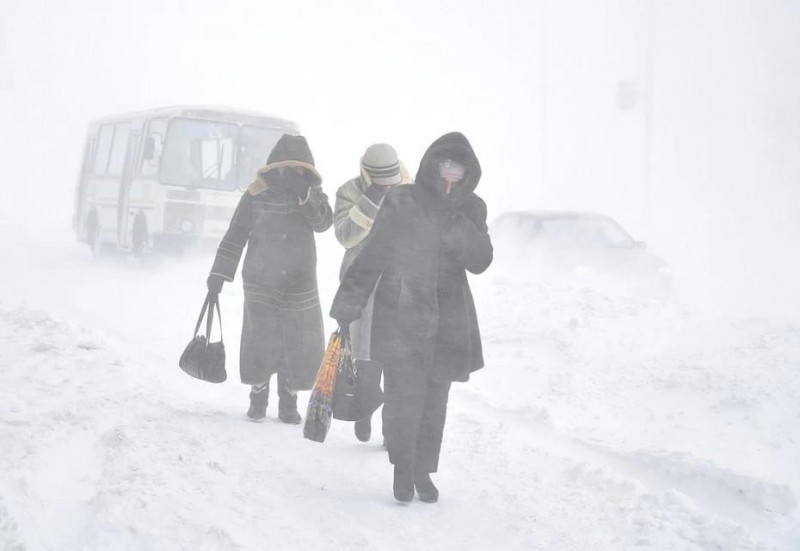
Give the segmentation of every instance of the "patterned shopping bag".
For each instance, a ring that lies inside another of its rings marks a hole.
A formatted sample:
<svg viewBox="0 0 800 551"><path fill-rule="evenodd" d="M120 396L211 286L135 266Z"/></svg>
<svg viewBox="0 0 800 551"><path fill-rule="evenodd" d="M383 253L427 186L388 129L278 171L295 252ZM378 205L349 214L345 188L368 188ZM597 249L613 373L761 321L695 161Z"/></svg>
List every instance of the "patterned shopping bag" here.
<svg viewBox="0 0 800 551"><path fill-rule="evenodd" d="M331 335L325 352L309 399L307 412L303 432L304 437L316 442L324 442L325 438L330 427L333 407L333 398L340 362L342 357L343 339L338 330Z"/></svg>

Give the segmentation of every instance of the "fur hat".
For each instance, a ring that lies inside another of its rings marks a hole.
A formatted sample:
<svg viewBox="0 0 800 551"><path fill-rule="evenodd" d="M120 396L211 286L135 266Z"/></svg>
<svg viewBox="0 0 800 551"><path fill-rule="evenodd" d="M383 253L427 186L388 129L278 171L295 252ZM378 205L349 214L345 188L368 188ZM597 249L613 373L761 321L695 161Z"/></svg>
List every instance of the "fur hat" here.
<svg viewBox="0 0 800 551"><path fill-rule="evenodd" d="M314 166L314 160L305 137L301 136L295 136L288 134L283 134L273 148L266 163L269 164L285 161L299 161Z"/></svg>
<svg viewBox="0 0 800 551"><path fill-rule="evenodd" d="M369 185L374 184L385 186L398 185L404 180L401 171L401 164L394 148L388 144L382 143L377 143L368 147L361 160L361 169L362 173Z"/></svg>

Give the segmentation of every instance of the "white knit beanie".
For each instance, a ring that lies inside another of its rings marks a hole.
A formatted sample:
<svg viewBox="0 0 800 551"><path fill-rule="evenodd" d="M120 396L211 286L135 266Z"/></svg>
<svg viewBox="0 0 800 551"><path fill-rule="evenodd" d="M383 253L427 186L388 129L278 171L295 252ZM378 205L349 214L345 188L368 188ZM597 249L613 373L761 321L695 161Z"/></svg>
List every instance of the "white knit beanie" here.
<svg viewBox="0 0 800 551"><path fill-rule="evenodd" d="M368 147L361 160L362 173L366 176L370 183L379 185L388 186L395 185L401 183L402 177L400 163L395 149L390 145L383 143L378 143Z"/></svg>

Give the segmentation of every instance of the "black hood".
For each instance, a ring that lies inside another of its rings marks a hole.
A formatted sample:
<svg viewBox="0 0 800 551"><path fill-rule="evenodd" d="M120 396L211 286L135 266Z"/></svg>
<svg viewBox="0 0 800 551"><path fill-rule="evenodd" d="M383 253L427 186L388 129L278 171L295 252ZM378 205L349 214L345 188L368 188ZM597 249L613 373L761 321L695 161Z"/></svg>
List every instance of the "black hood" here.
<svg viewBox="0 0 800 551"><path fill-rule="evenodd" d="M266 163L270 164L285 161L299 161L314 166L314 160L311 152L305 137L283 134L273 148Z"/></svg>
<svg viewBox="0 0 800 551"><path fill-rule="evenodd" d="M448 159L458 161L466 167L466 173L464 182L455 188L451 194L453 199L457 202L462 198L475 190L481 177L482 171L478 160L467 138L459 132L452 132L442 136L433 142L422 158L415 183L420 184L430 190L439 193L436 184L439 179L438 162Z"/></svg>

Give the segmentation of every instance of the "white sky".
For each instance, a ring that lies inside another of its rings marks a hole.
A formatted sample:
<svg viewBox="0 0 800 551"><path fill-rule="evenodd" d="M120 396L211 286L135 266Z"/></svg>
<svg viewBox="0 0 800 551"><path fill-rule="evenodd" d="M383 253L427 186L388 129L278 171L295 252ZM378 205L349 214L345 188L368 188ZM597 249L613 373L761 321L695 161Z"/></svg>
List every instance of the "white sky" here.
<svg viewBox="0 0 800 551"><path fill-rule="evenodd" d="M504 210L549 207L591 209L609 213L675 265L702 269L708 288L730 284L730 296L753 291L767 280L782 293L755 293L757 302L784 303L800 270L790 251L800 235L800 3L790 0L685 0L451 1L144 1L139 2L0 0L0 117L5 127L0 139L7 176L1 184L5 197L18 192L19 200L2 202L0 228L17 233L22 212L28 225L36 215L67 232L86 123L94 117L170 104L212 104L254 109L297 120L307 134L330 196L338 185L356 173L359 156L370 142L386 141L395 145L413 173L425 147L442 133L457 129L469 136L484 166L484 178L478 190L488 201L491 218ZM644 194L645 112L648 66L653 67L650 193ZM640 93L635 109L624 111L617 107L617 85L632 80ZM36 209L20 210L18 201L38 202Z"/></svg>

